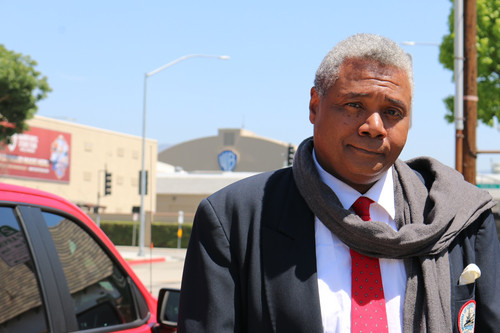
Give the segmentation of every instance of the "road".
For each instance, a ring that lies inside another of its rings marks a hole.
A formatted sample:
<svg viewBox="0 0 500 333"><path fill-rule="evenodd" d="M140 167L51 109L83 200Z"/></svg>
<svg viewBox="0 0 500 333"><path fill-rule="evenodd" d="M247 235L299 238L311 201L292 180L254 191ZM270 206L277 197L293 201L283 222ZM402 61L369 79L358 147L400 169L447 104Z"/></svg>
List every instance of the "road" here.
<svg viewBox="0 0 500 333"><path fill-rule="evenodd" d="M138 256L138 247L126 246L117 246L118 250L121 254L129 263L136 274L153 295L157 296L160 289L164 287L180 288L181 281L186 249L164 248L156 248L150 249L146 247L144 256Z"/></svg>

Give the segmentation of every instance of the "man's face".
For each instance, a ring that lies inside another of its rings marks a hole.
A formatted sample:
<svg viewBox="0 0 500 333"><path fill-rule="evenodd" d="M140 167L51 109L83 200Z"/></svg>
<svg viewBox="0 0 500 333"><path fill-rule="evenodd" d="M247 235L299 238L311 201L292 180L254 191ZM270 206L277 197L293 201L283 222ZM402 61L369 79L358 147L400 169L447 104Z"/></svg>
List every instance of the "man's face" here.
<svg viewBox="0 0 500 333"><path fill-rule="evenodd" d="M366 192L398 158L406 142L409 126L411 103L411 89L409 79L404 71L393 66L386 66L374 61L358 59L347 59L341 67L338 80L322 97L312 87L310 105L310 120L314 127L314 146L318 161L325 170L362 193Z"/></svg>

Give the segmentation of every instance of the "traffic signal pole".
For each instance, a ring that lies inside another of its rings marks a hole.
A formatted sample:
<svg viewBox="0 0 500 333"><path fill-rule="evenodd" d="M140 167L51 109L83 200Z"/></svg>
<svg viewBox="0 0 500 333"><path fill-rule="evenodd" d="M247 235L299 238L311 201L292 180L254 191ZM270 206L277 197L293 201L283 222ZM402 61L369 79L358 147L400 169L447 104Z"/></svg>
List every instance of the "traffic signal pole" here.
<svg viewBox="0 0 500 333"><path fill-rule="evenodd" d="M293 164L294 157L295 153L295 149L293 145L291 143L288 145L287 154L287 166L292 166Z"/></svg>
<svg viewBox="0 0 500 333"><path fill-rule="evenodd" d="M96 223L100 228L100 206L101 190L101 186L100 182L101 172L104 172L104 196L111 195L112 183L111 184L112 178L112 173L107 171L107 167L106 165L104 170L101 169L96 172L98 173L97 180L97 205L94 209L94 213L96 214Z"/></svg>
<svg viewBox="0 0 500 333"><path fill-rule="evenodd" d="M105 171L105 183L104 194L105 196L110 195L111 195L112 183L111 185L112 180L112 176L111 172L108 172L106 168Z"/></svg>

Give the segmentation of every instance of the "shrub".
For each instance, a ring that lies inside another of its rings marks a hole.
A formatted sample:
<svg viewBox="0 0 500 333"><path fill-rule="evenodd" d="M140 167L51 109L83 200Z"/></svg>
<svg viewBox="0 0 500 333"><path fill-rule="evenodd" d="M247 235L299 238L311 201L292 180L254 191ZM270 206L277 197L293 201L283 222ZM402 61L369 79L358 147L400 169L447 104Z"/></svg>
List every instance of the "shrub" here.
<svg viewBox="0 0 500 333"><path fill-rule="evenodd" d="M129 246L134 245L138 246L139 222L123 221L101 221L101 228L115 245L124 245ZM151 229L152 237L152 241L155 247L177 248L178 238L178 224L174 223L153 222ZM183 224L182 229L181 247L186 249L191 234L192 224ZM135 233L135 242L132 241ZM149 243L145 245L149 247Z"/></svg>

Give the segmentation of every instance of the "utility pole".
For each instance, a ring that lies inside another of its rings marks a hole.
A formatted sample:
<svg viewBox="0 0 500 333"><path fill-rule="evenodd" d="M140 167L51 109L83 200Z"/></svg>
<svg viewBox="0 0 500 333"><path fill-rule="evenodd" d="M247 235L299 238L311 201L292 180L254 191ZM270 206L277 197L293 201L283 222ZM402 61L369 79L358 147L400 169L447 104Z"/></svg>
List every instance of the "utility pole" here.
<svg viewBox="0 0 500 333"><path fill-rule="evenodd" d="M463 141L464 136L463 132L464 128L464 100L463 98L464 88L464 27L463 0L454 0L454 30L455 34L454 41L454 67L455 89L454 109L456 137L455 146L455 169L463 175Z"/></svg>
<svg viewBox="0 0 500 333"><path fill-rule="evenodd" d="M464 115L465 121L463 147L463 173L465 180L473 184L476 184L476 163L477 155L476 138L477 116L477 104L478 100L477 91L477 68L476 31L477 21L476 0L468 0L464 2L464 54L465 58L464 67Z"/></svg>

